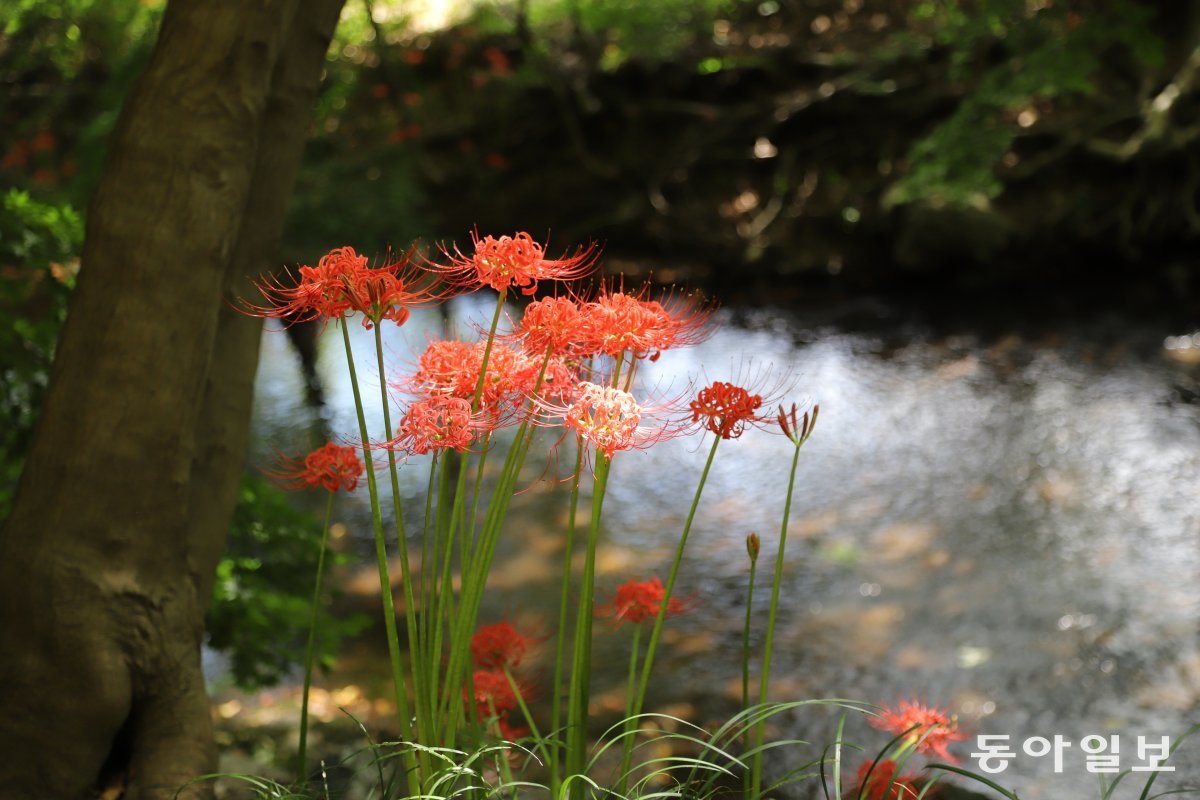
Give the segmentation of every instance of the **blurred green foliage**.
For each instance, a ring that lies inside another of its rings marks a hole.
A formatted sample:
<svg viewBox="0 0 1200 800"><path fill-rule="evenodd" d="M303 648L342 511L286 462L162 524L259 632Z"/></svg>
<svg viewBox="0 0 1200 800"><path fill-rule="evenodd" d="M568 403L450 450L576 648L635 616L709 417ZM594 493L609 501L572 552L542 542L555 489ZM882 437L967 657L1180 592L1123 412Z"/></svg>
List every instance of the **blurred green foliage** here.
<svg viewBox="0 0 1200 800"><path fill-rule="evenodd" d="M241 688L252 689L277 683L292 673L294 665L303 663L322 525L312 515L296 509L287 495L258 476L244 476L224 558L218 567L212 604L205 620L209 646L228 655L231 676ZM356 635L370 623L362 613L340 618L325 612L319 615L316 636L316 663L328 669L343 639ZM331 552L331 564L343 563L346 557Z"/></svg>
<svg viewBox="0 0 1200 800"><path fill-rule="evenodd" d="M976 205L1001 193L1004 186L995 172L1022 127L1021 112L1050 102L1062 107L1098 92L1094 79L1102 70L1102 59L1115 59L1124 64L1160 65L1164 58L1162 41L1151 29L1154 7L1131 0L1117 0L1089 7L1085 15L1067 3L1031 3L1026 0L920 0L911 13L917 25L899 35L908 38L925 36L948 51L951 67L948 79L972 86L954 111L909 149L910 173L892 185L886 201L889 205L929 199L956 205Z"/></svg>
<svg viewBox="0 0 1200 800"><path fill-rule="evenodd" d="M391 0L349 0L327 59L327 79L318 102L314 133L292 201L285 240L287 261L302 261L344 240L351 225L357 246L378 252L421 236L461 235L462 231L442 231L426 185L468 179L461 191L501 197L521 166L510 151L520 143L529 96L539 98L549 124L562 125L564 82L575 82L571 103L594 101L577 83L590 70L613 70L629 62L677 62L705 75L744 63L746 56L713 49L714 22L754 27L755 21L790 13L804 26L841 4L769 0L463 0L463 19L445 32L415 31L405 5ZM1023 129L1018 120L1023 109L1065 109L1098 93L1095 77L1107 67L1134 75L1138 64L1161 64L1164 44L1152 26L1158 5L1148 0L1111 0L1102 3L1031 0L905 0L888 5L889 26L863 53L854 39L833 53L834 62L866 57L886 72L888 65L934 53L948 64L943 80L960 99L907 148L908 169L892 180L884 206L925 200L976 206L1004 190L998 168ZM9 90L0 94L0 181L35 190L40 198L84 206L101 169L104 145L123 98L149 55L166 0L0 0L0 82Z"/></svg>
<svg viewBox="0 0 1200 800"><path fill-rule="evenodd" d="M0 182L33 190L41 198L85 208L100 175L107 139L116 121L124 97L140 74L151 52L166 0L0 0L0 153Z"/></svg>
<svg viewBox="0 0 1200 800"><path fill-rule="evenodd" d="M344 240L350 230L358 247L378 252L388 245L402 246L419 237L462 236L464 231L439 229L439 208L432 208L423 186L469 176L462 190L477 196L502 198L513 180L531 177L516 174L511 150L520 144L529 120L521 116L530 96L561 90L563 54L571 50L581 70L611 70L631 59L659 61L688 57L687 46L710 39L714 18L736 5L735 0L532 0L528 2L470 2L465 17L445 32L415 32L398 3L349 0L327 59L326 80L316 111L315 128L292 200L284 240L288 260L303 260ZM562 108L544 104L545 124L560 127ZM347 203L353 203L353 220L347 219Z"/></svg>
<svg viewBox="0 0 1200 800"><path fill-rule="evenodd" d="M711 37L714 21L722 14L732 11L737 4L734 0L660 0L650 3L639 0L533 0L529 6L529 20L535 40L547 41L558 49L569 45L573 36L584 37L597 43L602 52L601 67L613 68L630 59L662 61L686 57L685 50L699 39Z"/></svg>
<svg viewBox="0 0 1200 800"><path fill-rule="evenodd" d="M65 317L83 238L83 225L79 214L69 206L35 201L27 192L11 189L0 198L0 520L6 518L47 384L58 334Z"/></svg>

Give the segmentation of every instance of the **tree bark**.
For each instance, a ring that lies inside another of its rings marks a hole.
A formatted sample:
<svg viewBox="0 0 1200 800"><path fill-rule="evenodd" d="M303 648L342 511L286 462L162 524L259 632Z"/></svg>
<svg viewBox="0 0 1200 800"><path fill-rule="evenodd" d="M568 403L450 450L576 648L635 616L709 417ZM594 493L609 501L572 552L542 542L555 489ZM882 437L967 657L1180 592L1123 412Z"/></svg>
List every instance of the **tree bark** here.
<svg viewBox="0 0 1200 800"><path fill-rule="evenodd" d="M193 571L200 598L210 598L215 568L224 549L225 534L235 504L247 443L254 379L257 365L261 320L233 310L238 299L256 296L253 281L276 267L288 201L296 180L327 52L345 0L305 0L274 73L261 134L265 146L259 150L246 210L224 284L217 334L197 431L198 450L193 465L189 518L193 552L198 560Z"/></svg>
<svg viewBox="0 0 1200 800"><path fill-rule="evenodd" d="M254 323L237 319L220 301L239 275L258 270L278 241L283 205L296 167L311 100L341 0L170 0L148 70L126 102L88 218L83 266L40 421L10 517L0 537L0 736L7 749L0 766L0 796L74 800L89 794L103 769L128 771L127 798L172 798L181 784L216 767L210 713L200 666L201 624L240 471L256 346ZM204 796L209 787L198 783L179 796Z"/></svg>

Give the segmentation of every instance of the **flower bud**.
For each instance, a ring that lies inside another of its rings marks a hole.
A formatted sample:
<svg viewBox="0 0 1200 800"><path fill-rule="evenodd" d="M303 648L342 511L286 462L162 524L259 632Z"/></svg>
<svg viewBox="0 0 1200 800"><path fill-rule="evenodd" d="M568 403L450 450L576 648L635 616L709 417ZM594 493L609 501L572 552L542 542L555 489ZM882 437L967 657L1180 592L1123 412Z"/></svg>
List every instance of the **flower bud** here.
<svg viewBox="0 0 1200 800"><path fill-rule="evenodd" d="M746 548L749 556L752 563L756 562L758 556L760 551L760 539L757 533L749 533L746 538Z"/></svg>

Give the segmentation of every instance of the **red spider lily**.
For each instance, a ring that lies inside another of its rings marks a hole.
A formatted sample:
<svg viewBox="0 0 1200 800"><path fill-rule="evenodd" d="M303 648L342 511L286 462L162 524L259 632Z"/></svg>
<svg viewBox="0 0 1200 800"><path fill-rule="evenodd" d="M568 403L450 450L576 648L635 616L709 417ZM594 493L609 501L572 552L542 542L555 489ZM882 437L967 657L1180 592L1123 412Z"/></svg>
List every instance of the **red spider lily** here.
<svg viewBox="0 0 1200 800"><path fill-rule="evenodd" d="M321 486L332 492L342 488L350 492L356 488L359 477L364 473L364 466L355 447L329 443L306 455L303 460L282 456L279 469L266 472L280 487L290 490L297 490Z"/></svg>
<svg viewBox="0 0 1200 800"><path fill-rule="evenodd" d="M470 647L473 659L477 666L486 669L501 669L505 667L513 668L519 665L528 647L530 640L518 632L510 623L502 622L496 624L481 626L472 638Z"/></svg>
<svg viewBox="0 0 1200 800"><path fill-rule="evenodd" d="M418 370L401 387L426 396L444 395L470 400L473 396L478 378L478 364L475 358L473 343L456 340L434 340L429 342L418 360Z"/></svg>
<svg viewBox="0 0 1200 800"><path fill-rule="evenodd" d="M512 724L508 719L508 712L519 708L518 697L504 672L499 669L481 669L473 672L473 696L477 716L494 735L503 740L516 741L530 733L528 728ZM464 687L464 700L472 700L472 693L470 687ZM522 698L526 696L528 690L525 686L517 684ZM519 753L511 752L509 758L515 760L519 759Z"/></svg>
<svg viewBox="0 0 1200 800"><path fill-rule="evenodd" d="M386 449L401 450L418 455L449 449L465 452L481 432L489 427L480 415L472 413L469 400L460 398L440 395L414 401L403 416L397 428L397 437L380 445Z"/></svg>
<svg viewBox="0 0 1200 800"><path fill-rule="evenodd" d="M550 297L532 302L526 308L517 329L527 352L538 354L549 352L561 355L570 353L578 349L585 317L576 302L572 299L561 297Z"/></svg>
<svg viewBox="0 0 1200 800"><path fill-rule="evenodd" d="M580 385L580 396L566 411L564 422L610 458L618 450L630 449L636 444L641 418L641 408L631 394L621 390L585 382Z"/></svg>
<svg viewBox="0 0 1200 800"><path fill-rule="evenodd" d="M497 724L500 738L506 741L513 742L517 741L531 733L528 727L511 724L505 717L498 717ZM514 751L509 754L510 759L519 760L522 755L520 751Z"/></svg>
<svg viewBox="0 0 1200 800"><path fill-rule="evenodd" d="M473 696L469 686L464 688L464 697L469 700L473 697L479 717L485 720L495 716L502 716L507 712L519 708L518 697L504 672L499 669L479 669L472 674ZM522 699L526 698L528 690L524 685L517 684Z"/></svg>
<svg viewBox="0 0 1200 800"><path fill-rule="evenodd" d="M923 785L915 774L897 775L898 767L896 762L890 759L880 761L873 766L871 762L865 762L860 766L856 779L855 787L844 796L846 800L914 800L921 795ZM925 792L925 797L932 797L936 789Z"/></svg>
<svg viewBox="0 0 1200 800"><path fill-rule="evenodd" d="M436 340L429 343L420 357L417 372L401 387L424 396L448 396L473 401L482 367L486 342L467 343L454 340ZM494 415L509 410L518 401L530 393L540 370L541 362L499 342L493 342L488 357L487 368L479 407Z"/></svg>
<svg viewBox="0 0 1200 800"><path fill-rule="evenodd" d="M321 317L338 319L355 310L364 313L364 326L368 328L384 319L390 319L401 325L408 320L409 308L443 300L454 292L452 287L437 288L435 275L414 260L412 250L375 268L370 267L365 256L358 255L351 246L333 249L320 259L316 267L301 266L297 276L268 277L255 284L267 302L262 307L243 302L243 310L250 315L284 319L292 323L310 321Z"/></svg>
<svg viewBox="0 0 1200 800"><path fill-rule="evenodd" d="M952 763L957 763L958 759L949 753L948 746L952 742L967 739L966 735L958 731L957 719L938 707L930 706L915 700L901 700L896 707L885 707L879 715L868 719L873 727L897 735L905 734L904 744L916 747L917 752L930 753Z"/></svg>
<svg viewBox="0 0 1200 800"><path fill-rule="evenodd" d="M560 359L554 357L546 364L541 385L537 390L537 397L548 402L569 403L577 394L580 381L579 372Z"/></svg>
<svg viewBox="0 0 1200 800"><path fill-rule="evenodd" d="M255 284L268 303L262 307L244 303L243 310L254 316L284 319L294 323L310 321L322 317L339 318L352 308L343 291L346 283L357 270L368 268L366 256L359 256L350 246L333 249L320 259L316 267L300 266L298 279L270 276Z"/></svg>
<svg viewBox="0 0 1200 800"><path fill-rule="evenodd" d="M765 428L778 418L762 413L762 409L772 407L792 388L794 381L791 372L775 370L769 365L757 365L751 360L742 363L731 381L715 381L699 391L689 404L693 422L723 439L739 438L748 426Z"/></svg>
<svg viewBox="0 0 1200 800"><path fill-rule="evenodd" d="M369 328L385 319L391 320L400 325L407 321L411 308L438 302L451 296L456 290L452 287L437 287L437 275L429 271L414 258L415 246L396 259L389 257L383 266L375 268L362 267L354 272L345 280L343 290L351 308L362 313L364 327Z"/></svg>
<svg viewBox="0 0 1200 800"><path fill-rule="evenodd" d="M657 300L643 301L648 313L655 322L657 330L657 338L651 360L657 360L659 351L698 344L708 338L712 334L711 318L716 309L716 305L704 301L698 294L679 294L672 290Z"/></svg>
<svg viewBox="0 0 1200 800"><path fill-rule="evenodd" d="M607 287L584 308L585 323L582 328L581 344L586 352L616 357L627 351L639 358L657 359L662 350L697 343L709 335L708 323L714 308L703 304L694 296L667 295L661 300L644 299L645 289L634 295Z"/></svg>
<svg viewBox="0 0 1200 800"><path fill-rule="evenodd" d="M601 294L597 300L588 303L584 312L586 323L584 338L587 350L592 353L616 356L628 351L639 353L653 349L654 320L637 297L621 292L608 292Z"/></svg>
<svg viewBox="0 0 1200 800"><path fill-rule="evenodd" d="M506 346L494 341L488 359L480 406L493 412L503 411L506 406L513 406L530 395L541 371L542 359L529 357L523 351ZM477 377L482 368L485 342L477 342L476 349L478 360L475 372Z"/></svg>
<svg viewBox="0 0 1200 800"><path fill-rule="evenodd" d="M611 616L618 620L625 620L636 624L656 618L662 605L665 594L665 590L660 579L656 576L646 581L630 581L618 587L614 601L610 604L598 608L597 613L606 616ZM667 602L667 616L675 615L686 610L687 605L677 598L672 597Z"/></svg>
<svg viewBox="0 0 1200 800"><path fill-rule="evenodd" d="M724 440L741 437L747 424L753 424L762 420L758 413L764 401L760 394L752 394L746 389L727 382L717 381L702 389L690 403L693 422L700 422L704 428L714 433Z"/></svg>
<svg viewBox="0 0 1200 800"><path fill-rule="evenodd" d="M448 265L430 264L432 269L448 274L452 283L467 286L488 286L500 292L516 286L523 294L532 295L536 290L538 281L545 280L567 281L585 276L594 268L598 251L594 244L578 249L574 255L556 259L545 259L545 248L525 232L518 232L515 236L485 237L481 239L477 232L472 232L474 253L467 257L455 246L452 251L443 248L443 254L450 260Z"/></svg>
<svg viewBox="0 0 1200 800"><path fill-rule="evenodd" d="M474 671L473 678L473 698L480 718L487 719L495 715L501 715L508 711L518 708L519 704L507 677L501 670L491 669Z"/></svg>
<svg viewBox="0 0 1200 800"><path fill-rule="evenodd" d="M559 403L553 402L544 397L535 398L535 403L546 415L540 423L545 426L563 424L567 430L573 431L610 459L619 450L640 449L676 436L687 431L687 425L672 417L678 412L671 404L640 405L631 393L622 390L583 381L576 385L573 398Z"/></svg>

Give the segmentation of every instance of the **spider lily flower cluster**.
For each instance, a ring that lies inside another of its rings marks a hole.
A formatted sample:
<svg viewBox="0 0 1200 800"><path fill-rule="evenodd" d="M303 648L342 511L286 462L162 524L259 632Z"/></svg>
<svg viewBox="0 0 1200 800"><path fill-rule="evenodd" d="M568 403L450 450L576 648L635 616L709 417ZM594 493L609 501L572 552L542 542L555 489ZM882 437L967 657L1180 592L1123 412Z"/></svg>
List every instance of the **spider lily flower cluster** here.
<svg viewBox="0 0 1200 800"><path fill-rule="evenodd" d="M268 471L267 475L279 486L287 490L296 490L320 486L333 493L341 489L350 492L355 490L364 471L364 466L355 448L330 442L299 459L283 455L277 468Z"/></svg>
<svg viewBox="0 0 1200 800"><path fill-rule="evenodd" d="M474 231L472 238L474 250L470 256L464 255L456 246L440 249L446 259L445 263L430 262L430 268L447 276L453 284L474 288L487 286L499 292L505 292L511 288L518 288L524 295L533 295L537 290L539 281L568 281L588 275L594 267L598 251L594 244L577 250L575 254L558 259L545 259L545 247L525 232L519 232L512 236L493 237L489 235L482 238Z"/></svg>
<svg viewBox="0 0 1200 800"><path fill-rule="evenodd" d="M509 621L480 626L470 640L471 658L476 669L472 676L473 692L467 699L474 702L476 715L485 729L502 741L517 741L537 729L527 703L534 693L533 684L528 681L518 680L513 671L520 665L528 650L536 643L533 638L520 632ZM513 721L513 717L518 711L525 724ZM545 746L539 746L545 756Z"/></svg>
<svg viewBox="0 0 1200 800"><path fill-rule="evenodd" d="M279 486L287 490L299 490L321 486L328 491L324 523L321 536L305 657L300 727L300 738L298 750L299 774L306 774L308 702L311 686L316 640L315 636L320 610L323 579L334 495L340 490L351 492L355 490L365 468L355 448L330 442L311 452L302 459L281 455L279 466L266 474Z"/></svg>
<svg viewBox="0 0 1200 800"><path fill-rule="evenodd" d="M942 708L914 700L899 700L895 706L885 706L867 720L871 726L894 736L893 740L877 758L861 763L851 786L843 796L843 800L914 800L918 798L936 796L938 787L931 778L916 772L903 772L911 755L919 754L953 764L959 761L948 749L953 743L967 738L958 728L958 720Z"/></svg>
<svg viewBox="0 0 1200 800"><path fill-rule="evenodd" d="M873 727L903 737L901 744L904 749L929 754L953 764L959 760L948 750L951 743L968 738L958 728L957 720L943 709L915 700L900 700L895 707L884 707L878 716L868 720Z"/></svg>
<svg viewBox="0 0 1200 800"><path fill-rule="evenodd" d="M687 609L686 603L677 598L667 598L661 579L653 577L646 581L630 581L618 587L614 599L610 605L598 608L598 613L605 616L610 616L619 621L626 621L636 624L655 619L666 602L665 616L670 616L681 613Z"/></svg>
<svg viewBox="0 0 1200 800"><path fill-rule="evenodd" d="M341 319L354 312L362 313L362 324L368 328L386 319L402 325L406 322L412 308L437 302L450 296L450 286L439 286L435 278L415 257L415 250L410 250L396 258L389 257L380 266L370 267L367 258L356 253L352 247L338 247L322 257L316 266L301 266L295 278L268 276L256 284L266 303L261 305L245 302L242 309L253 315L277 318L293 323L323 319Z"/></svg>
<svg viewBox="0 0 1200 800"><path fill-rule="evenodd" d="M497 237L472 234L470 253L450 244L424 256L415 247L374 266L350 247L339 247L293 274L260 280L260 299L240 304L245 313L286 321L332 321L340 327L360 428L344 437L358 445L329 444L302 460L284 461L276 477L291 488L353 489L365 474L401 739L422 745L404 752L406 781L414 797L446 778L431 750L528 735L549 773L552 795L581 796L587 764L592 627L596 615L634 624L626 707L630 720L641 714L665 620L692 605L673 595L683 555L717 446L755 428L782 433L799 450L815 422L816 411L784 413L782 404L794 381L761 366L669 396L646 396L636 375L665 350L697 344L710 334L714 306L695 295L641 287L628 292L620 280L601 281L588 291L574 284L596 268L599 252L593 244L550 259L545 246L524 232ZM478 626L493 556L533 438L550 430L553 446L573 456L569 521L564 531L563 568L551 683L538 695L552 699L549 711L531 711L532 685L515 674L533 643L509 623ZM689 434L711 435L712 445L666 577L640 576L620 586L609 604L596 603L596 550L610 465L617 455ZM428 342L407 374L396 376L387 372L379 326L387 322L404 325L413 309L486 287L499 294L489 328L479 340L442 339ZM355 314L373 332L384 430L369 431L347 327ZM429 495L419 537L405 531L397 473L415 455L430 456ZM582 484L591 481L591 508L584 537L577 537L575 511ZM391 478L394 536L386 534L377 472ZM498 325L513 291L533 298L505 333ZM629 729L615 790L623 791L635 736ZM403 612L393 606L391 564L399 562ZM503 458L497 477L484 481L488 459ZM767 677L771 636L768 632L762 679ZM406 646L401 649L398 617L405 627Z"/></svg>

